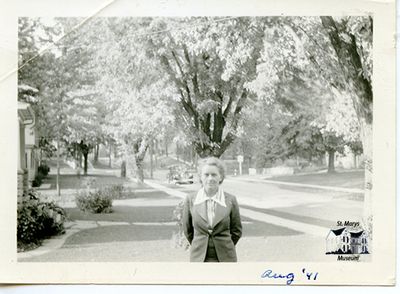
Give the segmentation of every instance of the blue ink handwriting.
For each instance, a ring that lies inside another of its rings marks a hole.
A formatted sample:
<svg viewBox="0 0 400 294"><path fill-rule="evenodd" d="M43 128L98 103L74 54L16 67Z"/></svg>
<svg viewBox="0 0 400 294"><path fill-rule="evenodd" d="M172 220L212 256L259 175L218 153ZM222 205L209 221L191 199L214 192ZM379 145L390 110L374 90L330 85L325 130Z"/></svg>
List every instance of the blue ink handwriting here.
<svg viewBox="0 0 400 294"><path fill-rule="evenodd" d="M274 274L272 270L268 269L261 275L261 278L281 279L286 279L286 283L287 285L291 285L294 280L294 273L289 273L284 275L275 273Z"/></svg>
<svg viewBox="0 0 400 294"><path fill-rule="evenodd" d="M305 268L302 269L303 274L305 274L308 280L311 280L313 276L313 280L316 280L318 275L318 272L315 273L311 272L306 272Z"/></svg>
<svg viewBox="0 0 400 294"><path fill-rule="evenodd" d="M292 272L285 274L275 273L273 270L269 269L265 271L264 271L260 278L267 279L265 278L272 279L286 279L286 285L290 285L294 282L295 276L296 275ZM308 281L315 280L313 281L317 280L318 274L318 272L309 272L304 268L303 267L302 272L304 274Z"/></svg>

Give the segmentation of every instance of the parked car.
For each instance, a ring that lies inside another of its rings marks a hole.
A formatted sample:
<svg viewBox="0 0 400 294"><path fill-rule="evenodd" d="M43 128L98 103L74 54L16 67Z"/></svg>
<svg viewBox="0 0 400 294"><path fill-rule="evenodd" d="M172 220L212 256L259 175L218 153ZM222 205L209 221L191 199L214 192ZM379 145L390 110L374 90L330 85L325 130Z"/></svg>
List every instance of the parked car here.
<svg viewBox="0 0 400 294"><path fill-rule="evenodd" d="M169 183L180 184L193 184L194 182L194 178L193 173L188 170L185 166L180 166L176 165L178 166L171 166L168 173L167 178Z"/></svg>

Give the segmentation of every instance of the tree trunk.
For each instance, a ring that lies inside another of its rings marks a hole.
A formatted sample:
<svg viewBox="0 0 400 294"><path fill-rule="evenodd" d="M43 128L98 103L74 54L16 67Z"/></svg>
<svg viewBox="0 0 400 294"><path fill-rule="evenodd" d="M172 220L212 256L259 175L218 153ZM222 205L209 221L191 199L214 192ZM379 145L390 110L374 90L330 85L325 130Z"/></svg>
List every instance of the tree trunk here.
<svg viewBox="0 0 400 294"><path fill-rule="evenodd" d="M112 145L110 141L109 146L109 160L108 165L111 169L112 165L111 157L112 151Z"/></svg>
<svg viewBox="0 0 400 294"><path fill-rule="evenodd" d="M94 163L97 163L98 162L99 154L99 146L98 142L95 146L94 151Z"/></svg>
<svg viewBox="0 0 400 294"><path fill-rule="evenodd" d="M87 175L88 165L88 151L83 151L84 163L84 175Z"/></svg>
<svg viewBox="0 0 400 294"><path fill-rule="evenodd" d="M196 164L196 158L193 146L190 146L190 160L192 164L192 166L195 166Z"/></svg>
<svg viewBox="0 0 400 294"><path fill-rule="evenodd" d="M372 149L373 151L372 140L372 123L367 123L364 121L362 125L362 139L364 155L365 177L365 182L364 205L364 225L371 237L372 237L372 190L373 182L372 184L373 163L372 159L373 154Z"/></svg>
<svg viewBox="0 0 400 294"><path fill-rule="evenodd" d="M325 154L321 154L320 156L319 154L318 160L318 164L321 166L325 165Z"/></svg>
<svg viewBox="0 0 400 294"><path fill-rule="evenodd" d="M59 137L57 137L57 144L56 142L57 150L57 173L56 182L57 196L60 197L60 149L59 151L60 146L59 141Z"/></svg>
<svg viewBox="0 0 400 294"><path fill-rule="evenodd" d="M137 180L140 182L138 183L143 183L144 181L144 174L143 163L143 159L136 159L136 163L135 161L136 166L136 170Z"/></svg>
<svg viewBox="0 0 400 294"><path fill-rule="evenodd" d="M124 178L126 177L126 161L124 161L126 160L122 161L121 166L121 177Z"/></svg>
<svg viewBox="0 0 400 294"><path fill-rule="evenodd" d="M329 150L328 153L329 158L328 163L328 173L332 173L335 172L334 162L335 160L335 151L333 150Z"/></svg>
<svg viewBox="0 0 400 294"><path fill-rule="evenodd" d="M82 168L82 153L80 150L78 153L78 159L79 167Z"/></svg>
<svg viewBox="0 0 400 294"><path fill-rule="evenodd" d="M356 170L357 166L357 157L356 153L353 152L353 168L355 168Z"/></svg>
<svg viewBox="0 0 400 294"><path fill-rule="evenodd" d="M145 139L137 139L133 145L134 156L135 162L135 170L136 178L141 185L144 181L144 170L143 163L146 152L149 146Z"/></svg>
<svg viewBox="0 0 400 294"><path fill-rule="evenodd" d="M87 175L88 165L88 156L90 149L90 145L84 143L82 139L79 144L79 149L82 157L83 154L84 160L84 164L83 168L84 172L84 175Z"/></svg>
<svg viewBox="0 0 400 294"><path fill-rule="evenodd" d="M153 147L154 149L153 143L153 139L150 144L150 178L153 179L153 153L154 152Z"/></svg>
<svg viewBox="0 0 400 294"><path fill-rule="evenodd" d="M320 16L323 27L325 28L330 39L344 73L344 81L350 81L351 86L350 91L356 95L351 95L357 116L361 126L361 136L365 160L365 179L364 214L363 224L369 234L372 239L372 205L371 201L372 179L372 134L373 112L373 95L371 79L367 79L362 73L363 69L363 61L357 49L356 37L350 33L346 31L346 26L338 23L330 16ZM372 16L370 16L370 29L364 32L372 37L372 33L373 23ZM343 32L350 36L350 42L344 40L340 36Z"/></svg>

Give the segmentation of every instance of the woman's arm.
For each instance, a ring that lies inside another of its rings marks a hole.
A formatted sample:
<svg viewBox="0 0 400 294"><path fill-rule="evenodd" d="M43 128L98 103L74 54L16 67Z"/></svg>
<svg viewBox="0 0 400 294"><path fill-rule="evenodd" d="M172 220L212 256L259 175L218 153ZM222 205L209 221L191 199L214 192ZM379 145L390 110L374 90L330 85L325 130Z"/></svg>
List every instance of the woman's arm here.
<svg viewBox="0 0 400 294"><path fill-rule="evenodd" d="M190 210L190 195L188 195L185 199L183 211L182 221L183 225L183 230L186 237L189 243L191 244L193 237L194 228L193 227L192 218Z"/></svg>
<svg viewBox="0 0 400 294"><path fill-rule="evenodd" d="M231 238L234 244L236 245L236 244L242 235L242 226L239 209L239 206L235 196L232 196L232 209L230 215L230 228Z"/></svg>

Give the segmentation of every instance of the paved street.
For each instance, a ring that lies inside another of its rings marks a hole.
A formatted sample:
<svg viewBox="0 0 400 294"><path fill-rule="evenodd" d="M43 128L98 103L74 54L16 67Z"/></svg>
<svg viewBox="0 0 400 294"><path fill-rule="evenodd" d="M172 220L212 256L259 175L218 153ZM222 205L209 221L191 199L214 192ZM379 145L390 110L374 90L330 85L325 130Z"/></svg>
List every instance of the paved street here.
<svg viewBox="0 0 400 294"><path fill-rule="evenodd" d="M188 261L188 251L176 246L173 236L177 228L172 216L176 206L186 194L196 192L200 184L186 185L172 185L160 180L146 180L147 186L135 189L135 196L131 199L113 200L113 214L103 215L81 215L70 200L64 203L70 216L74 221L70 224L66 234L45 241L44 246L30 252L19 253L18 257L20 262L43 261L153 261ZM325 255L325 237L338 220L360 221L362 214L362 201L350 200L350 193L287 186L263 182L261 179L249 180L244 177L228 177L223 184L224 190L236 196L239 202L244 226L243 235L237 246L239 262L261 261L335 261L334 257Z"/></svg>

